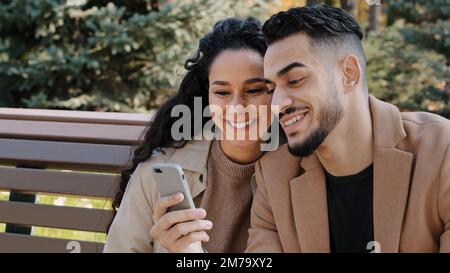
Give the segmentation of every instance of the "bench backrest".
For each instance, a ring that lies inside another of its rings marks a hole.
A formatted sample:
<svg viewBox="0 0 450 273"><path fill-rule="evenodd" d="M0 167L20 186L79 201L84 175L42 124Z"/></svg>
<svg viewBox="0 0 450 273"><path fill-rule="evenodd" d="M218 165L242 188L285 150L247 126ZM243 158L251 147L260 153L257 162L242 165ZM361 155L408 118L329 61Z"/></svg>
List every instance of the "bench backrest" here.
<svg viewBox="0 0 450 273"><path fill-rule="evenodd" d="M120 168L129 161L133 149L151 118L150 114L138 114L26 109L0 108L0 190L10 191L11 195L33 196L38 193L111 199L116 193ZM109 208L99 209L38 204L31 202L18 201L10 197L10 201L0 201L0 222L21 227L36 226L105 233L114 213ZM73 249L83 252L102 252L103 243L52 238L5 232L0 234L0 252L69 252Z"/></svg>

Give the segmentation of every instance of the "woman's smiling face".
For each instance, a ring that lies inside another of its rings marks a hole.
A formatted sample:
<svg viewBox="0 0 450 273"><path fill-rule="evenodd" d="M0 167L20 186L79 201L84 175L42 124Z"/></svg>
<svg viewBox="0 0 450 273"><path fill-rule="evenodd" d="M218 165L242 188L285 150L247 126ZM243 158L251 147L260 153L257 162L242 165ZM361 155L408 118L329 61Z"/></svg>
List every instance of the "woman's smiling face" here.
<svg viewBox="0 0 450 273"><path fill-rule="evenodd" d="M217 56L211 65L209 71L209 102L214 122L221 131L223 139L229 141L234 145L242 147L253 144L260 141L261 135L266 132L271 122L271 115L270 106L272 97L268 90L264 77L263 64L263 57L255 51L248 49L238 49L234 50L225 50Z"/></svg>

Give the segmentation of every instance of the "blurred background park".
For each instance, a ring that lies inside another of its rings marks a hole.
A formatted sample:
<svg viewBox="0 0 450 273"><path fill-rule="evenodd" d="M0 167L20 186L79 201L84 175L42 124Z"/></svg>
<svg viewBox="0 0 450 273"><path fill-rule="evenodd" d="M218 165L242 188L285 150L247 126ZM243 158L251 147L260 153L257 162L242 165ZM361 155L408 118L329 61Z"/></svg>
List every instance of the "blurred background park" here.
<svg viewBox="0 0 450 273"><path fill-rule="evenodd" d="M370 92L379 98L397 105L403 111L430 111L450 119L450 0L335 0L313 1L277 0L113 0L0 0L0 107L28 108L147 113L156 108L169 96L175 92L184 73L183 64L188 57L192 56L201 36L208 32L216 21L231 16L255 16L264 21L275 12L297 6L321 3L342 7L356 17L365 31L364 45L368 59L368 79ZM40 195L38 203L86 207L110 207L110 203L104 200L80 199ZM34 228L33 233L52 237L75 238L97 241L104 241L104 235L46 228ZM8 193L0 191L0 200L8 200ZM4 225L0 224L0 231L4 231Z"/></svg>
<svg viewBox="0 0 450 273"><path fill-rule="evenodd" d="M122 1L88 0L0 0L0 107L13 107L125 112L146 112L159 106L162 101L175 92L184 72L183 61L192 55L200 37L210 30L215 21L230 16L255 16L264 20L277 11L312 3L323 3L342 7L355 16L366 31L365 44L368 60L369 90L379 98L393 103L403 110L430 111L450 118L450 0L352 0L307 1L291 0L126 0Z"/></svg>

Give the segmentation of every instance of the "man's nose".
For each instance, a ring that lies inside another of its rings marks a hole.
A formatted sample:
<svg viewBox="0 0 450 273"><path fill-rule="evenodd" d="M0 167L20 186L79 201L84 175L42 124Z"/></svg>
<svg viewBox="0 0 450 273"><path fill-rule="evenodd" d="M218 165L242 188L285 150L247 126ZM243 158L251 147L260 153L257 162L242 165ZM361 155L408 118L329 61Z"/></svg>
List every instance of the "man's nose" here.
<svg viewBox="0 0 450 273"><path fill-rule="evenodd" d="M293 100L285 91L280 88L276 88L274 91L272 98L271 106L272 110L275 114L279 114L281 110L293 104Z"/></svg>

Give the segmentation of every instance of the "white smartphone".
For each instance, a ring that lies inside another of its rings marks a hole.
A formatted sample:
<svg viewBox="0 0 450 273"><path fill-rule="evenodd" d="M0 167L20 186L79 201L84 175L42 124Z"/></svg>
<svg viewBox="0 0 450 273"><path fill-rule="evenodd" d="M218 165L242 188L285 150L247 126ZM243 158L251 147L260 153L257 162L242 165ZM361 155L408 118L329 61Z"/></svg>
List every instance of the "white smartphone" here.
<svg viewBox="0 0 450 273"><path fill-rule="evenodd" d="M153 175L157 185L158 190L161 196L166 196L174 194L180 192L185 196L182 202L169 208L168 207L168 211L172 211L188 209L195 208L195 206L187 183L186 178L182 169L178 164L168 163L160 163L156 164L152 167L153 171Z"/></svg>

